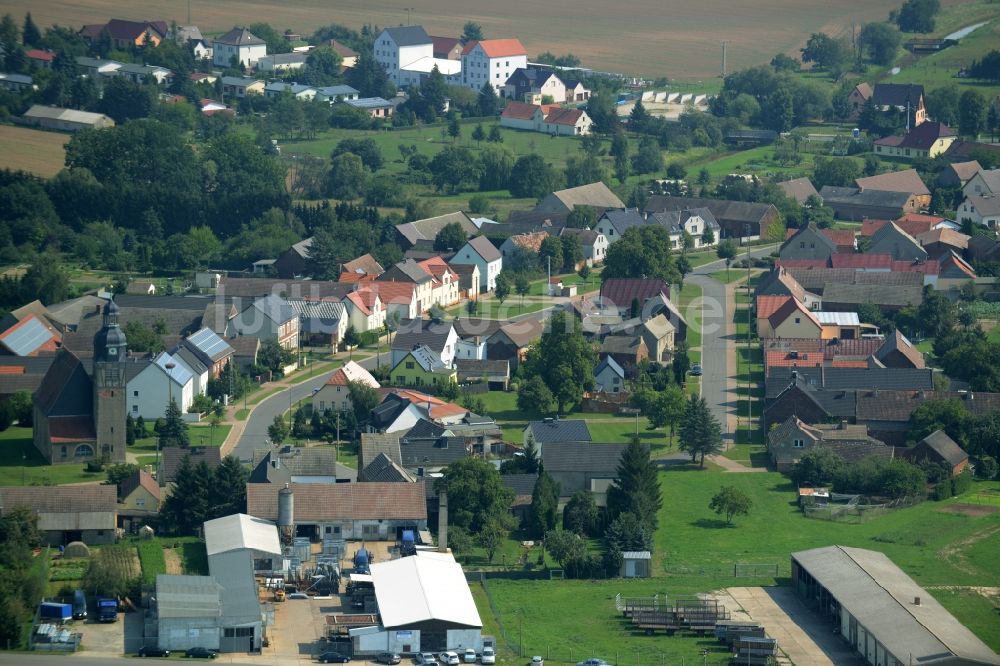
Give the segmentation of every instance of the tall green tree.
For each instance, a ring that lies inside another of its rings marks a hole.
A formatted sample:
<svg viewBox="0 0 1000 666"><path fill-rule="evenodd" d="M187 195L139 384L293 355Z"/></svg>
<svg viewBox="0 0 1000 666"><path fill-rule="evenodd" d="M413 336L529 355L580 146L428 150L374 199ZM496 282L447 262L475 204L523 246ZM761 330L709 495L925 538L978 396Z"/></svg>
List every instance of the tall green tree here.
<svg viewBox="0 0 1000 666"><path fill-rule="evenodd" d="M581 536L597 536L600 524L600 513L592 493L587 490L579 490L573 494L563 511L563 529L577 534Z"/></svg>
<svg viewBox="0 0 1000 666"><path fill-rule="evenodd" d="M517 405L519 410L530 413L549 414L554 406L554 399L552 393L540 375L533 375L527 379L519 383L517 393Z"/></svg>
<svg viewBox="0 0 1000 666"><path fill-rule="evenodd" d="M629 228L607 251L602 279L615 278L659 278L671 284L679 281L680 277L672 252L670 239L666 228L659 225L644 225ZM621 307L628 304L617 304Z"/></svg>
<svg viewBox="0 0 1000 666"><path fill-rule="evenodd" d="M906 0L897 13L891 14L890 18L894 18L901 31L913 33L929 33L934 31L937 14L940 10L940 0Z"/></svg>
<svg viewBox="0 0 1000 666"><path fill-rule="evenodd" d="M31 12L27 12L25 16L21 33L23 43L25 47L31 47L36 48L42 46L42 40L40 32L32 17Z"/></svg>
<svg viewBox="0 0 1000 666"><path fill-rule="evenodd" d="M458 222L454 222L444 225L434 239L434 251L450 251L457 252L465 245L467 238L466 232Z"/></svg>
<svg viewBox="0 0 1000 666"><path fill-rule="evenodd" d="M529 511L530 525L533 533L539 538L543 538L546 532L555 528L557 524L560 486L547 472L543 471L539 475L533 488L532 499Z"/></svg>
<svg viewBox="0 0 1000 666"><path fill-rule="evenodd" d="M171 533L184 535L195 533L211 515L211 506L212 486L215 481L212 471L204 461L192 466L189 456L184 456L176 472L174 490L163 503L160 510L161 521Z"/></svg>
<svg viewBox="0 0 1000 666"><path fill-rule="evenodd" d="M510 191L517 198L533 198L538 199L550 193L559 189L560 175L540 156L536 154L530 154L519 157L510 176Z"/></svg>
<svg viewBox="0 0 1000 666"><path fill-rule="evenodd" d="M958 110L959 116L959 130L962 135L975 138L986 129L987 109L987 101L978 90L970 89L964 92L960 98Z"/></svg>
<svg viewBox="0 0 1000 666"><path fill-rule="evenodd" d="M607 498L608 515L613 520L623 514L631 513L648 529L649 533L654 533L658 524L658 511L663 505L656 464L651 460L649 447L638 438L634 436L623 452L616 471L616 479L608 489Z"/></svg>
<svg viewBox="0 0 1000 666"><path fill-rule="evenodd" d="M170 446L176 446L185 448L190 445L188 426L175 399L171 398L166 408L163 422L159 430L158 435L161 441L161 447Z"/></svg>
<svg viewBox="0 0 1000 666"><path fill-rule="evenodd" d="M597 353L590 343L584 338L579 320L563 311L557 311L551 317L538 346L530 351L525 363L527 376L537 375L541 377L552 393L560 413L564 413L565 407L578 403L582 398L583 391L591 388L593 384L592 371L597 362Z"/></svg>
<svg viewBox="0 0 1000 666"><path fill-rule="evenodd" d="M742 515L748 515L753 506L753 500L746 491L736 486L727 485L722 487L711 499L709 506L716 514L725 515L727 523L731 525L735 516Z"/></svg>
<svg viewBox="0 0 1000 666"><path fill-rule="evenodd" d="M482 27L480 24L472 21L467 21L464 25L462 34L460 38L460 42L463 46L471 41L480 41L485 39Z"/></svg>
<svg viewBox="0 0 1000 666"><path fill-rule="evenodd" d="M689 453L693 463L700 455L700 466L703 467L705 456L717 453L722 450L722 435L720 423L711 412L706 401L703 397L692 395L689 401L681 424L679 449Z"/></svg>
<svg viewBox="0 0 1000 666"><path fill-rule="evenodd" d="M209 510L213 517L221 517L237 513L245 513L247 509L246 502L246 485L249 473L235 456L230 455L225 457L215 469L209 497Z"/></svg>
<svg viewBox="0 0 1000 666"><path fill-rule="evenodd" d="M862 52L866 54L869 60L875 64L885 66L892 64L900 46L902 38L898 29L889 23L879 22L873 22L864 25L859 36L859 42Z"/></svg>
<svg viewBox="0 0 1000 666"><path fill-rule="evenodd" d="M478 98L478 104L480 116L489 118L496 116L500 108L501 102L493 85L487 80L480 90Z"/></svg>
<svg viewBox="0 0 1000 666"><path fill-rule="evenodd" d="M268 426L267 431L269 440L275 445L280 445L287 439L290 433L288 425L281 415L275 415L271 425Z"/></svg>
<svg viewBox="0 0 1000 666"><path fill-rule="evenodd" d="M447 466L443 477L435 481L436 492L447 491L449 500L449 525L457 526L477 534L491 521L507 522L514 492L504 486L497 468L485 460L478 458L463 458Z"/></svg>

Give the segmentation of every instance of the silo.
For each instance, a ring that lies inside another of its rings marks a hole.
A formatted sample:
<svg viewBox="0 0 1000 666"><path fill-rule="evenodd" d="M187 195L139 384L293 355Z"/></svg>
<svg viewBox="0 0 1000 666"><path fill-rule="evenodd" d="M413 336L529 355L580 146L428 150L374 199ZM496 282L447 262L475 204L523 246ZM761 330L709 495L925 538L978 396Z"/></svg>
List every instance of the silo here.
<svg viewBox="0 0 1000 666"><path fill-rule="evenodd" d="M278 495L278 519L277 524L283 541L287 543L290 542L294 533L294 499L293 492L287 483L284 488L280 489Z"/></svg>

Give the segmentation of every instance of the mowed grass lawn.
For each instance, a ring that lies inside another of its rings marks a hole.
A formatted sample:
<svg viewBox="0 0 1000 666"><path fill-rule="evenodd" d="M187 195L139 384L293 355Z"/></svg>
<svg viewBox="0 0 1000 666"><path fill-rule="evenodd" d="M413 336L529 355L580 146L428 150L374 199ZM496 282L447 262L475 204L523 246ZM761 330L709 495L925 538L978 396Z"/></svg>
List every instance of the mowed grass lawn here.
<svg viewBox="0 0 1000 666"><path fill-rule="evenodd" d="M33 446L31 428L10 427L0 433L0 486L33 485L53 485L84 482L99 482L105 479L104 472L94 473L86 472L84 463L70 463L55 465L49 465Z"/></svg>
<svg viewBox="0 0 1000 666"><path fill-rule="evenodd" d="M993 563L1000 548L1000 513L975 518L941 511L971 495L942 502L927 502L884 515L863 524L846 524L806 518L796 507L796 489L784 476L776 473L737 474L695 469L660 472L663 499L652 579L600 581L524 581L490 580L486 583L500 613L500 619L515 650L521 641L526 655L539 654L554 662L572 663L594 655L616 663L678 663L681 657L699 664L701 648L713 649L714 641L687 637L649 637L633 633L615 612L614 595L643 596L666 593L672 598L734 586L786 584L791 552L837 544L882 551L992 647L1000 650L1000 627L995 618L995 603L971 591L934 589L938 586L1000 585L1000 572ZM736 485L749 493L755 503L750 516L737 518L731 527L707 507L711 497L723 485ZM778 564L779 578L732 578L731 571L734 563ZM495 621L484 595L475 594L481 616ZM1000 483L977 483L970 492L1000 487ZM722 656L711 651L708 663L721 663Z"/></svg>

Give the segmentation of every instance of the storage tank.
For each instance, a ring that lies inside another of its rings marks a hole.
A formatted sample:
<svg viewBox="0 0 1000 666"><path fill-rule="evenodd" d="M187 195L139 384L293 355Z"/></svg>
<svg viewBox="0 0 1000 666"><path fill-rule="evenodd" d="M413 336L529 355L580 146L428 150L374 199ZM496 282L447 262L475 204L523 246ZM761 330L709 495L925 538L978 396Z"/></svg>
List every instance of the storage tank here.
<svg viewBox="0 0 1000 666"><path fill-rule="evenodd" d="M282 538L286 543L291 541L294 528L294 498L293 493L288 484L278 492L278 519L277 524Z"/></svg>

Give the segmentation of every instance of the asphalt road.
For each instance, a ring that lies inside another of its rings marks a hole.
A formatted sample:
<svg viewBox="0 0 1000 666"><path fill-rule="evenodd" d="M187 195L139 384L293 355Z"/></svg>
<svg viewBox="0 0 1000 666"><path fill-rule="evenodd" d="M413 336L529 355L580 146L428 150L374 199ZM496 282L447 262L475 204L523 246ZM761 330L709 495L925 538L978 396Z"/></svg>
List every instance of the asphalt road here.
<svg viewBox="0 0 1000 666"><path fill-rule="evenodd" d="M702 395L723 427L724 439L734 442L735 434L728 429L728 414L736 408L735 401L727 398L728 377L735 369L729 368L727 347L736 342L726 337L726 325L732 314L727 311L726 286L708 274L725 269L725 263L721 260L699 267L687 277L687 281L702 287L705 305L702 311L702 349L701 360L703 372L701 383ZM752 250L750 254L753 258L765 257L774 249L773 245L760 249ZM741 260L746 255L740 255Z"/></svg>

